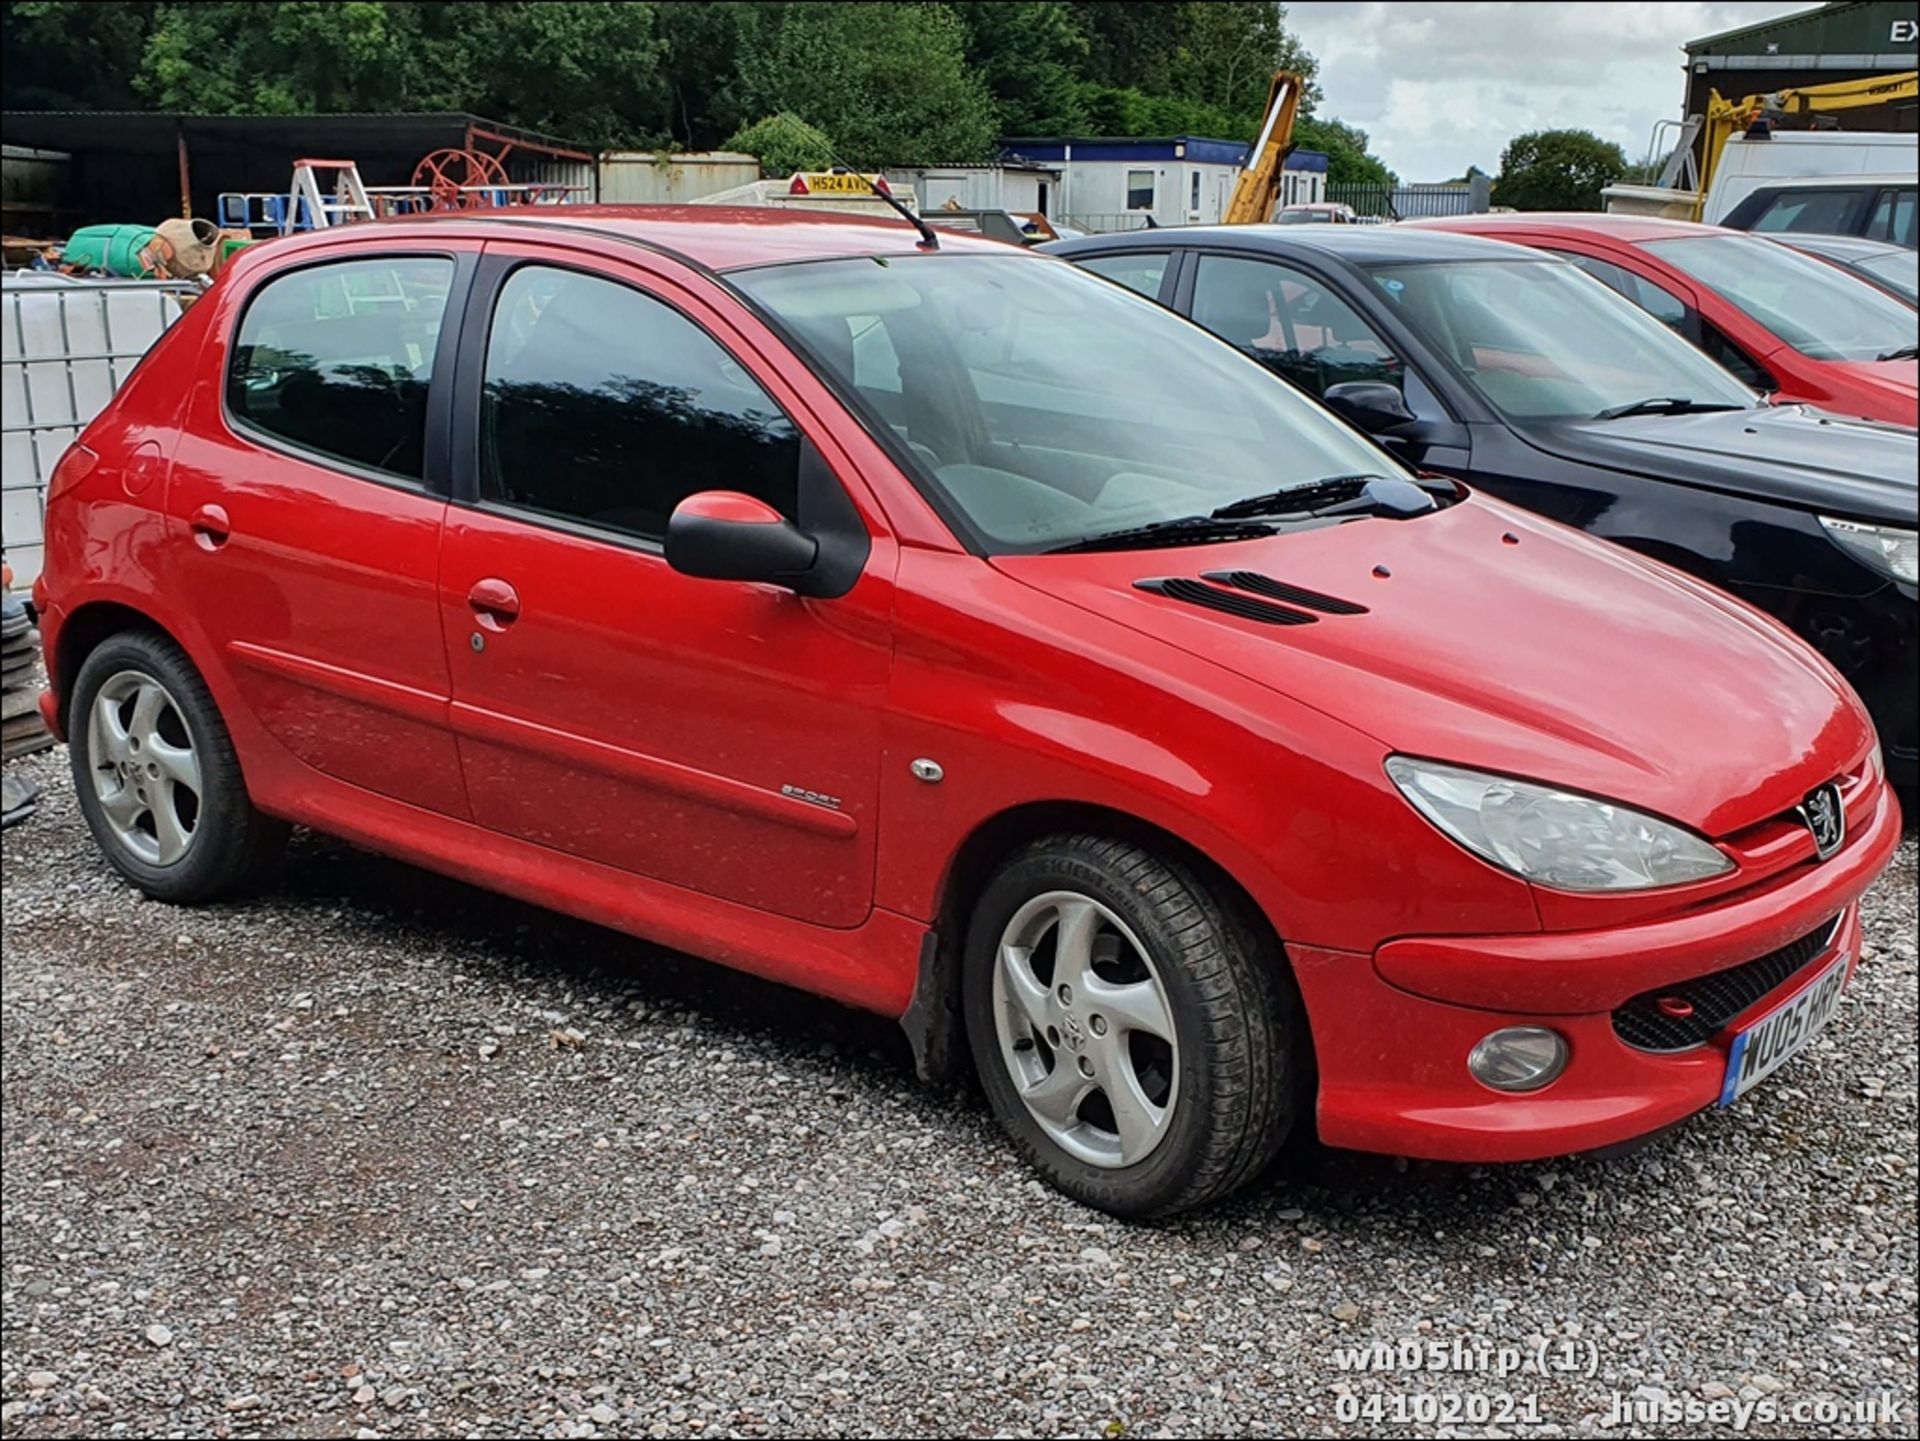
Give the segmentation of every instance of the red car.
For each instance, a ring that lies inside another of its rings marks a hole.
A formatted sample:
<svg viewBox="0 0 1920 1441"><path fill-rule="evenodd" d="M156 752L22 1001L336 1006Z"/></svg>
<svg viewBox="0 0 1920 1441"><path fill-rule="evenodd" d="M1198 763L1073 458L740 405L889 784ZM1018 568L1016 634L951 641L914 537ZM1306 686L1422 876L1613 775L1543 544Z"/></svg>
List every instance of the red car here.
<svg viewBox="0 0 1920 1441"><path fill-rule="evenodd" d="M1018 1147L1062 1190L1121 1215L1161 1215L1217 1197L1257 1175L1295 1126L1336 1145L1466 1161L1538 1157L1621 1143L1741 1094L1830 1017L1862 944L1857 901L1894 849L1900 820L1865 713L1832 669L1773 621L1675 571L1403 466L1237 351L1140 297L1066 263L979 239L842 216L692 209L547 211L363 224L250 249L162 341L53 477L40 605L53 685L42 709L69 741L82 809L110 862L151 896L187 903L227 893L259 875L292 822L901 1020L929 1076L971 1061Z"/></svg>
<svg viewBox="0 0 1920 1441"><path fill-rule="evenodd" d="M1563 255L1685 336L1748 385L1783 402L1803 402L1835 413L1913 426L1920 423L1920 374L1913 309L1883 291L1786 245L1746 233L1676 220L1613 214L1520 213L1464 216L1407 222L1519 243Z"/></svg>

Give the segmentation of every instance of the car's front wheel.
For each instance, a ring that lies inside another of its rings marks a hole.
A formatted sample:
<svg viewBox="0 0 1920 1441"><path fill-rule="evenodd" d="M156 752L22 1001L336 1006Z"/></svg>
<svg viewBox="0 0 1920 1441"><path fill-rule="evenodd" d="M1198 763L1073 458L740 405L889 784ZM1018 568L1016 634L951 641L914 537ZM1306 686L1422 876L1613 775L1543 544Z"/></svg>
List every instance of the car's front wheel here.
<svg viewBox="0 0 1920 1441"><path fill-rule="evenodd" d="M180 902L204 901L235 889L270 866L284 842L288 829L252 806L230 737L202 677L175 643L150 633L128 632L110 637L87 656L76 677L71 704L70 759L80 805L96 841L113 865L139 888L158 899Z"/></svg>
<svg viewBox="0 0 1920 1441"><path fill-rule="evenodd" d="M1129 842L1092 836L1061 836L1034 843L1013 856L986 887L976 907L967 940L963 998L971 1047L984 1088L1002 1123L1033 1164L1059 1189L1090 1205L1128 1218L1163 1216L1216 1199L1245 1183L1271 1160L1292 1128L1302 1044L1298 1005L1284 963L1235 905L1189 868Z"/></svg>

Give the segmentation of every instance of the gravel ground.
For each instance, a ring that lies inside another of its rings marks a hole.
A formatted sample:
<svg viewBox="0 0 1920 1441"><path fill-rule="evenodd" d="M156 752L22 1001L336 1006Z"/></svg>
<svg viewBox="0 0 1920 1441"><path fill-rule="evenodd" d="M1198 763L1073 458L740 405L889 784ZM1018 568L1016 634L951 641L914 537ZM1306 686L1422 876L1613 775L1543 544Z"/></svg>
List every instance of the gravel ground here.
<svg viewBox="0 0 1920 1441"><path fill-rule="evenodd" d="M140 900L95 855L57 751L15 764L48 786L40 815L4 835L4 1245L0 1379L6 1435L452 1436L1015 1434L1704 1434L1713 1424L1611 1421L1612 1400L1785 1404L1891 1395L1898 1417L1871 1425L1752 1421L1749 1434L1913 1435L1916 1398L1916 877L1913 839L1871 898L1868 960L1838 1021L1812 1051L1733 1111L1708 1114L1628 1158L1472 1169L1315 1153L1250 1196L1158 1228L1118 1224L1046 1192L1014 1161L976 1096L919 1087L893 1027L315 838L299 838L279 889L245 905L184 912ZM1550 1351L1548 1374L1348 1372L1338 1351L1374 1340Z"/></svg>

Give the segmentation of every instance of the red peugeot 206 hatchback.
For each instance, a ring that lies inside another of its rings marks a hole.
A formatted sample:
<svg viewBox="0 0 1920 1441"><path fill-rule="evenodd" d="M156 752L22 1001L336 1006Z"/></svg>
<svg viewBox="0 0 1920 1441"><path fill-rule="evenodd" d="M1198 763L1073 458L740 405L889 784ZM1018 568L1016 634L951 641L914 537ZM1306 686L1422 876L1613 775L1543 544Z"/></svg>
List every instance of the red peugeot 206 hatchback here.
<svg viewBox="0 0 1920 1441"><path fill-rule="evenodd" d="M1437 218L1408 223L1509 241L1561 255L1637 304L1699 347L1746 384L1783 402L1803 402L1834 413L1913 427L1920 422L1920 377L1914 308L1865 280L1769 238L1692 222L1616 214L1517 213Z"/></svg>
<svg viewBox="0 0 1920 1441"><path fill-rule="evenodd" d="M1832 1017L1862 944L1857 901L1894 849L1899 822L1866 714L1833 670L1769 618L1658 564L1402 466L1259 365L1149 301L1061 261L890 221L700 209L477 215L360 225L249 250L172 330L57 468L38 598L51 665L47 719L68 737L80 803L106 857L151 896L191 903L255 878L292 822L899 1019L929 1076L971 1063L1018 1148L1063 1191L1121 1215L1161 1215L1220 1196L1256 1174L1297 1127L1338 1146L1468 1161L1537 1157L1615 1144L1743 1097Z"/></svg>

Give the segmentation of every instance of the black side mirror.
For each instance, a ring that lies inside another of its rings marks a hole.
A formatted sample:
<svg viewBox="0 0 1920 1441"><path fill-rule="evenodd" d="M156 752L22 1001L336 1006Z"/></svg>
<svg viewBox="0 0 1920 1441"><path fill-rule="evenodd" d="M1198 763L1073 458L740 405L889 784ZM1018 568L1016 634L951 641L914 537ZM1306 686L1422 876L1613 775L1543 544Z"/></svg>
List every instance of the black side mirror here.
<svg viewBox="0 0 1920 1441"><path fill-rule="evenodd" d="M706 491L684 498L670 516L664 547L665 559L674 570L696 578L767 583L783 586L803 595L821 593L812 578L820 545L762 501L737 492Z"/></svg>
<svg viewBox="0 0 1920 1441"><path fill-rule="evenodd" d="M1407 406L1400 390L1393 385L1378 381L1352 381L1331 385L1323 394L1323 404L1370 436L1389 433L1418 419Z"/></svg>

